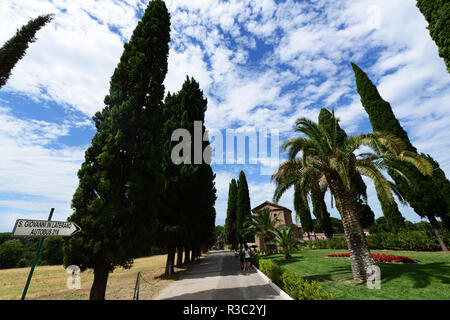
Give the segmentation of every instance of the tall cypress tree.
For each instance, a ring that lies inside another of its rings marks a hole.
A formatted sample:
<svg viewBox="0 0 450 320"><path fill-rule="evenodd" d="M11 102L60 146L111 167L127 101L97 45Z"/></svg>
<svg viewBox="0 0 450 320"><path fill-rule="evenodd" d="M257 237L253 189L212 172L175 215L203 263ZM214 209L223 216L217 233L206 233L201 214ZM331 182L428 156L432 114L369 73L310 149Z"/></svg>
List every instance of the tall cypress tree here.
<svg viewBox="0 0 450 320"><path fill-rule="evenodd" d="M333 226L332 226L330 214L327 209L324 199L325 193L320 190L320 188L315 188L311 193L311 200L313 208L313 213L320 228L323 229L324 233L327 238L331 238L333 235Z"/></svg>
<svg viewBox="0 0 450 320"><path fill-rule="evenodd" d="M239 178L237 184L237 231L240 244L247 242L247 239L243 236L244 232L244 224L251 215L251 207L249 193L248 185L244 171L240 171Z"/></svg>
<svg viewBox="0 0 450 320"><path fill-rule="evenodd" d="M227 215L225 223L225 234L226 242L232 245L232 249L236 249L238 245L239 240L237 232L237 184L235 179L232 179L229 186L228 200L227 209Z"/></svg>
<svg viewBox="0 0 450 320"><path fill-rule="evenodd" d="M47 15L43 15L31 20L25 25L18 29L15 35L4 44L0 49L0 88L5 85L10 75L12 70L18 61L22 59L26 52L30 43L36 42L36 33L45 25L53 19L53 15L49 14Z"/></svg>
<svg viewBox="0 0 450 320"><path fill-rule="evenodd" d="M216 191L214 183L215 176L207 158L200 164L194 164L191 158L189 163L175 164L171 158L171 152L177 142L171 141L171 136L173 131L180 128L187 130L190 134L189 149L190 154L193 155L195 146L194 121L204 122L205 114L207 107L207 101L204 97L198 83L195 79L187 77L180 91L173 95L169 93L165 100L164 109L164 117L165 121L164 130L165 147L163 153L164 174L165 186L161 208L157 215L162 231L160 241L162 246L167 246L168 252L166 267L166 274L170 276L173 272L175 248L177 246L178 256L177 265L182 263L181 257L185 247L189 246L189 251L193 250L196 257L199 252L199 248L207 246L215 227L215 213L214 206L216 198ZM202 150L206 149L210 142L202 138ZM206 131L202 123L202 133Z"/></svg>
<svg viewBox="0 0 450 320"><path fill-rule="evenodd" d="M163 82L167 71L167 61L170 37L170 25L169 14L163 1L155 0L149 2L144 14L134 31L129 42L124 45L124 51L111 79L109 95L105 97L106 107L93 117L97 130L91 145L85 153L85 160L78 173L79 185L73 197L72 204L74 211L69 220L77 223L83 229L65 242L64 265L76 264L83 270L91 267L94 271L94 280L90 294L90 299L104 299L108 276L117 266L130 267L134 258L150 246L156 230L155 217L158 210L161 186L160 147L161 118L160 114L164 92Z"/></svg>
<svg viewBox="0 0 450 320"><path fill-rule="evenodd" d="M398 190L419 216L428 218L432 226L436 236L441 245L442 249L446 251L446 247L441 237L439 231L439 225L435 216L441 217L443 221L448 221L448 195L443 194L438 187L442 183L445 178L443 171L436 166L435 170L432 177L424 176L412 165L402 163L396 165L408 168L408 177L416 185L412 188L395 170L389 170L388 173L394 180ZM407 151L416 153L416 149L411 143L406 132L401 126L399 122L396 118L389 103L382 99L377 89L370 80L365 72L361 70L358 66L352 63L352 67L354 71L356 79L357 90L361 98L362 105L368 114L373 130L383 132L388 132L397 136L404 142ZM437 163L429 157L428 158L431 162ZM421 156L427 158L423 153Z"/></svg>
<svg viewBox="0 0 450 320"><path fill-rule="evenodd" d="M427 28L429 31L431 37L438 47L440 56L444 59L448 71L450 74L450 2L447 0L417 0L416 5L422 13L429 24Z"/></svg>
<svg viewBox="0 0 450 320"><path fill-rule="evenodd" d="M301 188L294 184L294 209L296 212L296 220L301 223L302 230L308 234L308 238L310 238L310 233L314 231L314 227L309 206L306 194L303 194Z"/></svg>

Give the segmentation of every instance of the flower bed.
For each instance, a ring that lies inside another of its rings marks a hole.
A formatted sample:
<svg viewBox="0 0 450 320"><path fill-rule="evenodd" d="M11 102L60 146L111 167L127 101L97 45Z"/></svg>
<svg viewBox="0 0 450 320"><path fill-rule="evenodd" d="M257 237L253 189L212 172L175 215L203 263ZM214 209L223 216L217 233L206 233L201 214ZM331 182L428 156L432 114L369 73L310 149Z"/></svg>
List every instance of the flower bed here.
<svg viewBox="0 0 450 320"><path fill-rule="evenodd" d="M372 253L372 256L375 261L375 262L384 263L393 263L391 262L398 263L415 263L415 261L405 256L399 256L383 254L376 253ZM329 254L328 257L350 257L350 253L336 253L334 254Z"/></svg>

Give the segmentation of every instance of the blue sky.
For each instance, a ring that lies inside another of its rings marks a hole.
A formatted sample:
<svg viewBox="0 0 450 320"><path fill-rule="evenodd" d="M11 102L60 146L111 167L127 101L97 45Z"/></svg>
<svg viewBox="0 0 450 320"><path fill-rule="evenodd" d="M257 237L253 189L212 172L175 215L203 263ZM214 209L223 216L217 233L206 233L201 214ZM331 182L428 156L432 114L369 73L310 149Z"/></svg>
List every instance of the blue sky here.
<svg viewBox="0 0 450 320"><path fill-rule="evenodd" d="M450 77L426 28L427 23L413 1L350 0L272 1L166 0L171 16L171 38L168 73L165 81L166 91L178 92L187 74L196 77L208 100L206 128L251 130L262 128L279 129L281 140L293 136L292 128L297 117L316 119L321 107L334 108L345 130L351 134L370 131L370 124L357 94L350 60L364 69L377 86L384 99L390 102L395 114L420 152L429 153L438 161L448 177L450 173ZM21 1L0 0L0 44L10 38L19 27L40 14L55 13L55 19L37 34L38 41L31 45L26 55L17 65L8 83L0 91L0 232L11 231L17 218L45 219L51 207L55 207L54 220L64 220L71 214L70 201L78 182L76 174L95 130L91 120L92 115L103 108L103 99L109 89L109 81L123 49L148 2L140 0L92 0L88 1L48 0ZM224 224L229 181L243 170L247 173L252 207L272 198L274 188L269 176L260 174L260 164L238 164L214 165L218 193L216 224ZM382 215L372 183L367 181L370 204L377 217ZM400 206L400 210L409 221L421 220L411 208ZM281 199L280 203L292 209L292 191ZM336 210L331 208L332 215L338 217Z"/></svg>

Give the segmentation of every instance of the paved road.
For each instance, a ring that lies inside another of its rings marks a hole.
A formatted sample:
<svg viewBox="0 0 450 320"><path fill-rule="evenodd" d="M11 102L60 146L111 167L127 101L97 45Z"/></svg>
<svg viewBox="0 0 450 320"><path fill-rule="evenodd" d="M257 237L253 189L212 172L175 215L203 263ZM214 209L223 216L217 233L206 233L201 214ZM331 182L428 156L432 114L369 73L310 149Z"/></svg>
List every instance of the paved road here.
<svg viewBox="0 0 450 320"><path fill-rule="evenodd" d="M247 272L240 269L239 259L234 257L234 253L227 251L213 251L198 264L191 266L183 276L172 284L161 291L154 299L160 300L164 299L173 300L276 300L284 299L268 284L263 279L256 271Z"/></svg>

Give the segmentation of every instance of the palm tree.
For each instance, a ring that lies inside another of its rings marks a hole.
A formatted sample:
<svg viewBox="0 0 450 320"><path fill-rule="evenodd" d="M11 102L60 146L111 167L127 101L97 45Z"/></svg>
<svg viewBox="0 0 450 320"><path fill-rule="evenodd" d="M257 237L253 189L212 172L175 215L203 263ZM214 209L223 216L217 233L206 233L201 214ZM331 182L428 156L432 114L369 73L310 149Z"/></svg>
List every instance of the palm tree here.
<svg viewBox="0 0 450 320"><path fill-rule="evenodd" d="M274 237L273 231L276 230L276 225L281 221L276 217L272 217L268 208L266 208L258 212L256 215L250 216L244 224L245 237L252 236L257 236L264 241L264 248L260 248L267 254L268 252L268 248L266 244L271 241Z"/></svg>
<svg viewBox="0 0 450 320"><path fill-rule="evenodd" d="M276 229L273 232L273 233L277 240L277 246L282 249L280 250L284 253L286 261L287 260L291 258L291 257L290 253L295 249L298 242L298 241L294 236L294 234L295 226L290 225L292 226Z"/></svg>
<svg viewBox="0 0 450 320"><path fill-rule="evenodd" d="M356 173L366 176L373 180L376 191L381 199L385 199L388 203L394 203L393 192L397 193L394 185L385 178L381 170L389 168L393 169L409 182L407 174L397 163L408 162L413 164L425 175L432 175L432 166L425 160L414 153L405 150L404 142L391 134L377 132L346 137L339 136L337 128L339 120L335 118L333 109L331 118L327 122L319 124L304 118L297 119L295 131L304 133L307 137L298 137L286 141L283 146L283 150L288 149L289 160L281 164L272 177L276 184L274 201L278 201L287 189L294 185L303 189L305 194L310 192L318 182L322 191L329 189L336 201L337 208L341 216L350 254L353 279L359 281L366 281L366 271L368 267L375 264L368 247L358 216L354 197L352 193L352 177ZM369 147L372 151L358 154L353 153L363 146ZM301 152L301 157L296 156Z"/></svg>

